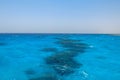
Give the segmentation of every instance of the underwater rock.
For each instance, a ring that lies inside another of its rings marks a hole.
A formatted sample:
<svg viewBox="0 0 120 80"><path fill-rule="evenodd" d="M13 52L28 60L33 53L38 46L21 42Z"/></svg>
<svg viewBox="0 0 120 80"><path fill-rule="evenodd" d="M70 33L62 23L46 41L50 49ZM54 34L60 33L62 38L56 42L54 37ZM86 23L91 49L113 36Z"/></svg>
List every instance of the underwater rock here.
<svg viewBox="0 0 120 80"><path fill-rule="evenodd" d="M81 66L83 65L74 60L74 57L78 54L76 53L75 53L67 51L63 51L62 53L57 53L53 55L46 58L46 63L52 66L52 67L58 74L62 76L65 75L69 75L75 72L75 69L80 67Z"/></svg>
<svg viewBox="0 0 120 80"><path fill-rule="evenodd" d="M62 56L63 54L63 56L72 57L70 58L77 56L79 53L73 50L67 49L65 50L58 53L56 53Z"/></svg>
<svg viewBox="0 0 120 80"><path fill-rule="evenodd" d="M36 78L28 79L31 80L62 80L57 77L58 76L47 74L46 75Z"/></svg>
<svg viewBox="0 0 120 80"><path fill-rule="evenodd" d="M33 69L29 69L24 72L28 75L32 75L36 74L36 70L35 72Z"/></svg>
<svg viewBox="0 0 120 80"><path fill-rule="evenodd" d="M58 51L60 52L56 51L56 53L54 50L54 54L53 54L50 56L46 58L45 57L46 64L50 65L60 76L69 75L75 72L75 68L76 69L82 66L82 64L77 62L74 58L75 57L80 53L86 52L85 51L87 47L88 49L88 45L84 43L81 43L80 40L74 40L70 39L60 38L60 40L59 38L57 42L54 43L61 45L63 47L63 51ZM47 49L48 51L50 50L48 49Z"/></svg>
<svg viewBox="0 0 120 80"><path fill-rule="evenodd" d="M63 53L63 54L58 53L60 54L55 54L46 58L46 63L52 65L57 65L55 64L60 65L66 65L73 68L77 68L81 66L81 64L74 60L69 54L67 55Z"/></svg>
<svg viewBox="0 0 120 80"><path fill-rule="evenodd" d="M62 47L67 48L77 49L75 48L79 49L86 49L87 47L87 45L83 43L65 43L60 45L62 45Z"/></svg>
<svg viewBox="0 0 120 80"><path fill-rule="evenodd" d="M77 48L79 49L75 48L74 49L70 48L72 49L65 49L68 50L70 52L78 54L79 53L83 53L87 50L79 48Z"/></svg>
<svg viewBox="0 0 120 80"><path fill-rule="evenodd" d="M79 41L79 40L65 39L63 39L56 42L56 43L61 45L63 48L68 49L71 51L77 52L81 52L81 53L85 52L85 51L88 47L88 45Z"/></svg>
<svg viewBox="0 0 120 80"><path fill-rule="evenodd" d="M62 76L65 75L69 75L75 72L74 69L73 69L66 65L54 65L53 68L58 74Z"/></svg>
<svg viewBox="0 0 120 80"><path fill-rule="evenodd" d="M59 51L55 48L45 48L40 51L49 52L55 52Z"/></svg>

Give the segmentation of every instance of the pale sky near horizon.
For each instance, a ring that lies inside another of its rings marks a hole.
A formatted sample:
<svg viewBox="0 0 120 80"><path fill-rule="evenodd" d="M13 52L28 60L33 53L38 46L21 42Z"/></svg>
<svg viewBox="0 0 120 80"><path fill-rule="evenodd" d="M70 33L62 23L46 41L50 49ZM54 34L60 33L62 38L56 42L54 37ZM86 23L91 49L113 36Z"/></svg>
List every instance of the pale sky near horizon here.
<svg viewBox="0 0 120 80"><path fill-rule="evenodd" d="M0 0L0 33L120 33L120 0Z"/></svg>

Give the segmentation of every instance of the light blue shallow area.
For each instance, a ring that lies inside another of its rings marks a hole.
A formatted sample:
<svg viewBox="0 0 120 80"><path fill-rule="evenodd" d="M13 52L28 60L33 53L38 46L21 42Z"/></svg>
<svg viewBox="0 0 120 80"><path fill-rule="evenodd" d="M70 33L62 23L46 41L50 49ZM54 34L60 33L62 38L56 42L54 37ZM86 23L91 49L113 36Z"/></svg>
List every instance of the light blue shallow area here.
<svg viewBox="0 0 120 80"><path fill-rule="evenodd" d="M52 47L62 50L63 48L59 45L55 43L58 40L55 38L68 38L76 40L81 40L81 42L88 44L88 49L83 53L75 57L75 60L82 64L83 65L74 72L74 73L67 76L58 76L64 80L120 80L120 36L116 35L112 35L88 34L0 34L0 80L29 80L32 78L38 77L47 73L51 74L58 75L52 68L45 63L45 58L53 54L51 53L53 52L45 52L41 51L43 48ZM30 69L34 70L36 73L33 75L28 75L24 72L27 70L31 70Z"/></svg>

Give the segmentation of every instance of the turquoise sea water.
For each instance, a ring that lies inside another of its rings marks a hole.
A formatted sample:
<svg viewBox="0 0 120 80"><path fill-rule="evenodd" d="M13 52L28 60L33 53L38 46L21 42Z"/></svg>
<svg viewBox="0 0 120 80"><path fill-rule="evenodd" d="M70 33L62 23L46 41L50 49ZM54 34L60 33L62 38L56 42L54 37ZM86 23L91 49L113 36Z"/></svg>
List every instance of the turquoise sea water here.
<svg viewBox="0 0 120 80"><path fill-rule="evenodd" d="M0 80L120 80L120 36L115 35L91 34L0 34Z"/></svg>

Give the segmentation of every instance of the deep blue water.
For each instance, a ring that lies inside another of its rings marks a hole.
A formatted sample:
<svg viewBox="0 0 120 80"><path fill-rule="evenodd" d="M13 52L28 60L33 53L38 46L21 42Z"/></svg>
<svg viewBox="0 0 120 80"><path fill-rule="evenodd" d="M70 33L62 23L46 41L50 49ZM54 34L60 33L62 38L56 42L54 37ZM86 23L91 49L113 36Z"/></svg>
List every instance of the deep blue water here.
<svg viewBox="0 0 120 80"><path fill-rule="evenodd" d="M120 36L116 35L85 34L0 34L0 80L120 80Z"/></svg>

